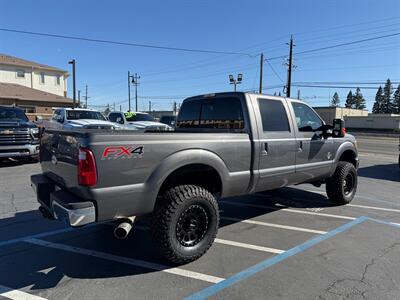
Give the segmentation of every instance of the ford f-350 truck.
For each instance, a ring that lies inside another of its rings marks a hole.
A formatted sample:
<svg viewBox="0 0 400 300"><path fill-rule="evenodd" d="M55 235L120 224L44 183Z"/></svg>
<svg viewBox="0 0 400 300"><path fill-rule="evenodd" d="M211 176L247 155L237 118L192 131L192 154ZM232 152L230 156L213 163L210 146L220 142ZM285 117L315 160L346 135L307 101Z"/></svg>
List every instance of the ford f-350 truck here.
<svg viewBox="0 0 400 300"><path fill-rule="evenodd" d="M185 99L181 107L174 132L139 132L83 129L71 131L55 130L46 130L42 136L40 157L42 174L32 176L31 181L44 216L63 220L72 226L81 226L89 223L115 221L119 223L114 232L120 239L127 235L136 217L151 215L153 237L162 255L168 260L175 263L184 263L197 259L207 251L216 237L219 221L218 199L226 197L244 195L304 183L317 185L326 184L327 195L335 204L347 204L353 199L357 186L358 153L355 138L345 132L342 120L334 120L333 125L326 125L314 110L302 101L280 97L237 92L202 95Z"/></svg>

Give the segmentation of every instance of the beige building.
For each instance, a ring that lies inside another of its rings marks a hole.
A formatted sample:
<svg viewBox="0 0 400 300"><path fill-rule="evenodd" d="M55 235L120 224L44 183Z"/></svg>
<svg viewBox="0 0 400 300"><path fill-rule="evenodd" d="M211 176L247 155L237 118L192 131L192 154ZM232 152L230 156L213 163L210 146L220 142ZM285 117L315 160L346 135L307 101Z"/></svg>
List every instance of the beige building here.
<svg viewBox="0 0 400 300"><path fill-rule="evenodd" d="M396 114L370 114L367 116L348 116L344 118L345 122L347 128L362 129L390 130L400 130L400 115Z"/></svg>
<svg viewBox="0 0 400 300"><path fill-rule="evenodd" d="M348 108L338 107L314 107L314 109L322 118L327 124L331 124L334 118L335 119L345 119L345 117L350 116L368 116L368 110L364 110Z"/></svg>
<svg viewBox="0 0 400 300"><path fill-rule="evenodd" d="M3 54L0 54L0 82L5 83L11 83L20 85L65 97L67 96L67 84L68 72L61 69L30 61Z"/></svg>
<svg viewBox="0 0 400 300"><path fill-rule="evenodd" d="M74 101L66 97L67 93L67 84L68 72L58 68L30 61L7 55L0 54L0 105L18 106L24 109L30 119L35 119L38 115L45 119L51 116L53 107L72 107Z"/></svg>

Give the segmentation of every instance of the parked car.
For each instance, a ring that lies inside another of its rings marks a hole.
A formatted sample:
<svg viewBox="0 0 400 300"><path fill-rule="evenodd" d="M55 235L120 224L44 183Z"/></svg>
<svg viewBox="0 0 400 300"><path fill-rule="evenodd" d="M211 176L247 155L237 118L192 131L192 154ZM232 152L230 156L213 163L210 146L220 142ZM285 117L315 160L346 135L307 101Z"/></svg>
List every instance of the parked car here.
<svg viewBox="0 0 400 300"><path fill-rule="evenodd" d="M166 124L172 127L174 127L176 123L176 116L165 115L160 117L160 123Z"/></svg>
<svg viewBox="0 0 400 300"><path fill-rule="evenodd" d="M305 103L294 99L256 94L232 92L197 96L184 100L177 118L176 130L172 132L131 132L122 130L114 132L82 130L45 132L42 141L41 162L43 174L33 175L31 180L44 216L63 220L72 227L97 222L118 221L114 233L117 238L125 238L132 228L135 217L152 214L152 234L161 254L168 260L175 263L187 263L200 257L208 250L217 234L219 219L218 199L275 189L290 185L309 183L319 186L325 183L328 197L334 204L348 204L356 193L357 181L358 155L355 138L345 132L343 120L335 119L332 125L326 125L315 111Z"/></svg>
<svg viewBox="0 0 400 300"><path fill-rule="evenodd" d="M167 131L173 130L173 128L165 124L156 121L150 114L141 112L111 112L108 116L108 120L117 124L124 129L152 130Z"/></svg>
<svg viewBox="0 0 400 300"><path fill-rule="evenodd" d="M0 106L0 158L8 158L13 157L29 159L35 159L38 157L39 149L39 129L34 123L30 122L22 109L15 107L10 107Z"/></svg>
<svg viewBox="0 0 400 300"><path fill-rule="evenodd" d="M79 108L71 109L73 108L55 108L51 121L43 121L43 126L47 129L58 129L71 130L76 128L97 129L117 129L120 127L113 123L108 121L101 112L95 110Z"/></svg>

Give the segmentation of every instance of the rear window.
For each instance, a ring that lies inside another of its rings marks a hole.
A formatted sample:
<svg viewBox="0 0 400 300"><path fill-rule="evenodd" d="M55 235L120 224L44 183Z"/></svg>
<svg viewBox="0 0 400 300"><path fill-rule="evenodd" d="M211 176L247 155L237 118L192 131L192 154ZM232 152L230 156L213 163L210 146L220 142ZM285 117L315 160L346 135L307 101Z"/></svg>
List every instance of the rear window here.
<svg viewBox="0 0 400 300"><path fill-rule="evenodd" d="M258 99L260 112L262 119L263 131L266 132L283 131L288 132L290 131L289 124L286 111L281 101L277 100L262 99Z"/></svg>
<svg viewBox="0 0 400 300"><path fill-rule="evenodd" d="M99 112L94 111L72 110L67 110L67 120L71 120L88 119L103 120L105 121L106 120L104 116Z"/></svg>
<svg viewBox="0 0 400 300"><path fill-rule="evenodd" d="M244 124L243 113L241 103L238 98L228 97L226 98L216 98L212 99L188 101L183 104L177 119L177 127L184 128L198 128L221 129L244 129Z"/></svg>

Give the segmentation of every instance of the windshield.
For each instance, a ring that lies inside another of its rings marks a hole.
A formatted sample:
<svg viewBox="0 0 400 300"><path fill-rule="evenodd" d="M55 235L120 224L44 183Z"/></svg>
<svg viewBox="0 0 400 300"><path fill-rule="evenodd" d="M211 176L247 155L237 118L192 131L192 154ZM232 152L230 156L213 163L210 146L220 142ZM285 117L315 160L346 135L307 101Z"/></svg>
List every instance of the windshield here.
<svg viewBox="0 0 400 300"><path fill-rule="evenodd" d="M4 109L0 108L0 121L17 121L28 122L28 119L23 111L18 109Z"/></svg>
<svg viewBox="0 0 400 300"><path fill-rule="evenodd" d="M127 112L126 114L125 112L125 117L128 122L145 121L155 121L155 119L150 115L141 113L137 113Z"/></svg>
<svg viewBox="0 0 400 300"><path fill-rule="evenodd" d="M99 112L95 111L77 110L68 110L67 113L67 120L89 119L90 119L107 121L106 120L105 117Z"/></svg>

